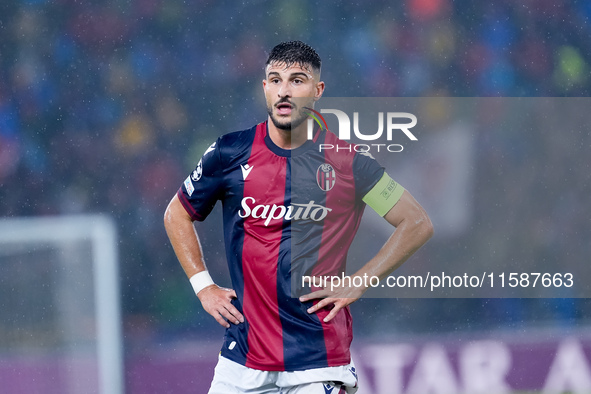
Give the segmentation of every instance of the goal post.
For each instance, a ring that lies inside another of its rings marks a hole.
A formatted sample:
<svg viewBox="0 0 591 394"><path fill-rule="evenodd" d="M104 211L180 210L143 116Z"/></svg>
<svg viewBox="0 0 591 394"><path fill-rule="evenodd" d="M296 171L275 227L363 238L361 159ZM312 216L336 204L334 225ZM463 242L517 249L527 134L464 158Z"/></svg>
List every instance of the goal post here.
<svg viewBox="0 0 591 394"><path fill-rule="evenodd" d="M12 378L21 380L14 385L44 392L119 394L124 393L123 350L116 227L113 218L101 215L77 215L73 216L8 218L0 219L0 268L4 273L0 279L0 303L2 303L0 325L0 351L0 376L5 383ZM25 382L31 371L36 382Z"/></svg>

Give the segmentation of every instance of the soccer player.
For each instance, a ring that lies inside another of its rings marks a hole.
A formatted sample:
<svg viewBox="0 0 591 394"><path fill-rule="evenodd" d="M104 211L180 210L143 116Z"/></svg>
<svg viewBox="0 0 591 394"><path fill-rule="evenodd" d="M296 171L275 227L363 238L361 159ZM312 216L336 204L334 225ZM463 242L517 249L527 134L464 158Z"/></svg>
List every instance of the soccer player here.
<svg viewBox="0 0 591 394"><path fill-rule="evenodd" d="M357 375L349 351L352 339L351 318L348 305L360 298L367 288L348 285L307 288L297 283L304 275L313 278L344 273L347 252L359 225L366 203L396 228L384 246L352 277L375 276L382 279L398 267L431 237L433 229L427 214L409 193L392 179L370 155L344 149L349 145L324 128L316 129L312 140L307 137L307 120L315 102L322 96L326 84L320 80L321 61L314 49L298 40L278 44L271 52L266 63L263 85L268 113L268 120L249 129L224 135L208 148L194 170L186 179L168 206L164 217L165 227L176 254L204 309L227 329L209 393L353 393L357 391ZM208 215L218 199L222 201L225 245L233 289L222 288L216 285L208 273L193 221L203 221ZM337 151L320 151L319 146L324 143L344 148Z"/></svg>

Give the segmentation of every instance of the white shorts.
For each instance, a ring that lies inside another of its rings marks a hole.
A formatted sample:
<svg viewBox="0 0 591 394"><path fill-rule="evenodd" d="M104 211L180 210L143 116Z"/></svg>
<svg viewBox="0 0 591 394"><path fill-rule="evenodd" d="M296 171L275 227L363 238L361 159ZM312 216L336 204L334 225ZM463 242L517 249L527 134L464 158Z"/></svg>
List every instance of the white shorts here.
<svg viewBox="0 0 591 394"><path fill-rule="evenodd" d="M354 394L357 390L357 374L353 362L347 365L334 367L318 368L300 371L287 372L269 371L263 371L249 368L221 356L219 356L209 394L331 394Z"/></svg>

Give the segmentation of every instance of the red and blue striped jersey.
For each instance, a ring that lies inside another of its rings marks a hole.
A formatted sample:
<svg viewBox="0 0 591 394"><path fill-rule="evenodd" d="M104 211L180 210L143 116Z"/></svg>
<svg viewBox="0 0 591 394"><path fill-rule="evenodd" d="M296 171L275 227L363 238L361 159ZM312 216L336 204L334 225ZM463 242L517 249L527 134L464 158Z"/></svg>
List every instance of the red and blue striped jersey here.
<svg viewBox="0 0 591 394"><path fill-rule="evenodd" d="M314 314L306 313L312 302L301 303L296 297L311 290L301 289L301 275L340 275L345 269L348 250L358 228L365 205L361 199L382 177L384 170L370 155L357 153L350 144L340 140L330 131L319 130L315 137L294 150L283 150L272 142L265 122L246 130L227 134L219 138L205 153L197 166L178 191L178 197L193 220L205 220L218 200L222 201L226 254L233 287L237 294L234 305L245 316L245 322L227 329L220 355L251 368L269 371L292 371L349 364L350 360L349 350L352 339L351 316L348 307L342 310L328 324L321 321L329 312L328 307ZM329 144L340 149L320 150L321 144Z"/></svg>

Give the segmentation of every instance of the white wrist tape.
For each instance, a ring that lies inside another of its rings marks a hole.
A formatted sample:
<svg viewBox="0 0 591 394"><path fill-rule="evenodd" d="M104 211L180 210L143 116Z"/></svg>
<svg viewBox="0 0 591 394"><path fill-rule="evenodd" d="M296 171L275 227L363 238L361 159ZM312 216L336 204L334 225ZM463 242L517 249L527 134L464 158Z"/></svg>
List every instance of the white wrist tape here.
<svg viewBox="0 0 591 394"><path fill-rule="evenodd" d="M214 282L206 269L194 275L189 279L192 286L196 295L202 290L207 287L215 283Z"/></svg>

